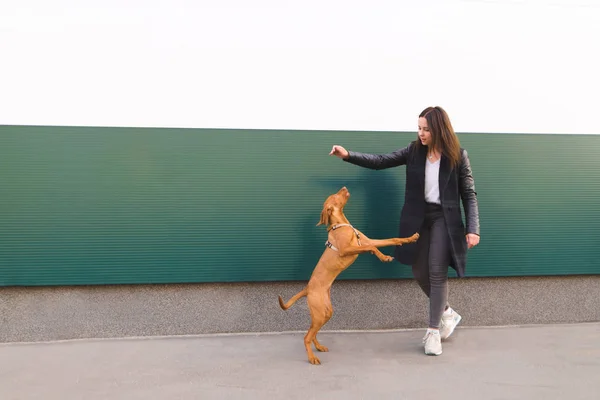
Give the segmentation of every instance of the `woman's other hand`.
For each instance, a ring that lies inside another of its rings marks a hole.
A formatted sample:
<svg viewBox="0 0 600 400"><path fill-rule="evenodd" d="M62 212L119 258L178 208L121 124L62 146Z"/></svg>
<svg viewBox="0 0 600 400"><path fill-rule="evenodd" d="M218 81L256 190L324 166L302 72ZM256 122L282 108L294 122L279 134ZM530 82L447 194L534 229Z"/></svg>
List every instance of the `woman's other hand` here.
<svg viewBox="0 0 600 400"><path fill-rule="evenodd" d="M467 245L468 243L468 248L470 249L479 244L480 236L475 234L470 233L466 235Z"/></svg>
<svg viewBox="0 0 600 400"><path fill-rule="evenodd" d="M349 154L347 150L343 147L338 145L334 145L329 155L333 155L339 158L344 159L348 158Z"/></svg>

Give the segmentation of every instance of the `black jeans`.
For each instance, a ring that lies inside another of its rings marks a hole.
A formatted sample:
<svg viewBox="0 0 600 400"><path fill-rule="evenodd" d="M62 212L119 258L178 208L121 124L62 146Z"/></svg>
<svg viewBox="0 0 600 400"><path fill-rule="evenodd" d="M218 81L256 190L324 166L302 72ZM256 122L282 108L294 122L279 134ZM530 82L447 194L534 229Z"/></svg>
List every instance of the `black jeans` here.
<svg viewBox="0 0 600 400"><path fill-rule="evenodd" d="M420 287L429 298L429 327L439 329L442 315L447 305L448 293L448 269L451 259L450 242L442 209L440 205L427 203L424 222L420 232L420 237L418 241L415 263L412 267L413 274Z"/></svg>

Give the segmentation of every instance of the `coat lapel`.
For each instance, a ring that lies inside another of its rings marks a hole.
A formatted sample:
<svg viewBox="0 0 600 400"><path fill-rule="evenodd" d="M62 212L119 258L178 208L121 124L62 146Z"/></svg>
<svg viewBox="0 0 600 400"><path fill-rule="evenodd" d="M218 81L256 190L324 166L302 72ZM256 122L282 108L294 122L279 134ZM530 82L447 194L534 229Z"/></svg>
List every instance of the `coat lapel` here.
<svg viewBox="0 0 600 400"><path fill-rule="evenodd" d="M439 185L440 195L443 193L448 183L450 176L450 167L449 160L443 155L442 154L440 162L439 177Z"/></svg>
<svg viewBox="0 0 600 400"><path fill-rule="evenodd" d="M425 171L427 159L427 146L419 146L419 150L416 164L418 167L417 174L419 178L419 182L421 187L421 190L424 194L425 185L424 187L425 175Z"/></svg>
<svg viewBox="0 0 600 400"><path fill-rule="evenodd" d="M446 156L442 154L440 162L439 177L438 176L439 183L439 187L440 195L443 193L449 181L451 174L451 170L450 166L449 161ZM425 171L427 160L427 147L423 146L420 146L420 150L418 153L418 158L417 162L418 170L419 181L421 186L421 190L425 191L424 190L425 178Z"/></svg>

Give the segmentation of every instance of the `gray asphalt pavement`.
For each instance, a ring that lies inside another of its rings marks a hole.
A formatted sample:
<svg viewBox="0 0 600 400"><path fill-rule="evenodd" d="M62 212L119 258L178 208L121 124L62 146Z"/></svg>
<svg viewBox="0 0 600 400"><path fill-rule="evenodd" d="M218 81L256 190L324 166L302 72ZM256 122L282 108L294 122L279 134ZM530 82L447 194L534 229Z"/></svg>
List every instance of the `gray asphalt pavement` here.
<svg viewBox="0 0 600 400"><path fill-rule="evenodd" d="M324 332L319 335L319 340L331 350L327 353L318 353L323 365L313 366L307 362L302 341L304 333L67 341L63 342L0 345L0 400L11 400L184 399L329 399L478 399L569 399L600 399L600 323L585 324L490 328L458 328L454 336L444 344L444 353L437 357L423 355L421 340L425 330L346 333Z"/></svg>

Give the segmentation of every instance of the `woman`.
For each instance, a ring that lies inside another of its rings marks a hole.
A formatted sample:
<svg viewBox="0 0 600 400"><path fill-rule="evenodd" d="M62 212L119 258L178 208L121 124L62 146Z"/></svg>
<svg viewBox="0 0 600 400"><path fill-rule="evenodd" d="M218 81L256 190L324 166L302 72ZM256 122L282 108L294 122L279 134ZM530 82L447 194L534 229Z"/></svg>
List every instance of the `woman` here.
<svg viewBox="0 0 600 400"><path fill-rule="evenodd" d="M406 147L387 154L368 154L350 151L338 145L334 145L330 153L350 163L363 167L377 170L406 165L406 181L405 200L400 219L399 237L407 237L416 232L421 233L418 243L395 247L395 258L401 263L412 266L413 276L429 299L429 326L423 339L426 355L440 355L442 351L441 340L450 336L461 319L460 315L448 305L448 266L454 267L459 277L464 277L468 250L478 244L480 232L477 198L469 159L466 150L462 149L446 112L440 107L428 107L418 117L418 137ZM460 207L461 199L465 211L466 227L463 223Z"/></svg>

